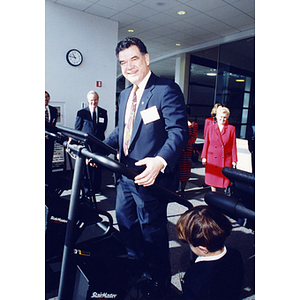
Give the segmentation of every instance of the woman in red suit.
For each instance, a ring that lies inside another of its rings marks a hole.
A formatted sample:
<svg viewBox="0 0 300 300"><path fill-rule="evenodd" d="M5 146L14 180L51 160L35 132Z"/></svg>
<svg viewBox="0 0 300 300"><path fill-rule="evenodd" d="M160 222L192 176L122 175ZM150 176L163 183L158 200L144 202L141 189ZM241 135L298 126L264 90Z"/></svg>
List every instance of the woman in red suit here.
<svg viewBox="0 0 300 300"><path fill-rule="evenodd" d="M228 124L227 119L229 118L230 112L228 108L224 107L220 107L217 111L217 123L210 125L207 129L206 135L201 157L202 157L202 164L206 166L205 169L205 183L211 186L212 191L215 192L217 187L222 188L226 188L229 183L229 179L225 177L222 173L222 167L235 167L237 162L236 135L234 126Z"/></svg>

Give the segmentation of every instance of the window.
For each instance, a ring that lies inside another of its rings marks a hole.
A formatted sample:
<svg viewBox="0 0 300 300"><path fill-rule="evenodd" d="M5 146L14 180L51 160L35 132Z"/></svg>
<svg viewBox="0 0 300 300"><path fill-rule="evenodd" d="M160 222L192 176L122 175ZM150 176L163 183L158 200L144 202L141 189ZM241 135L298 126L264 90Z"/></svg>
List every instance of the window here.
<svg viewBox="0 0 300 300"><path fill-rule="evenodd" d="M222 103L230 109L230 113L229 123L235 126L237 137L245 139L249 135L248 131L251 127L254 121L254 38L243 40L221 45L217 47L191 54L188 106L191 106L192 114L192 120L198 123L199 127L198 133L198 137L203 138L203 132L205 119L211 116L211 110L215 103Z"/></svg>

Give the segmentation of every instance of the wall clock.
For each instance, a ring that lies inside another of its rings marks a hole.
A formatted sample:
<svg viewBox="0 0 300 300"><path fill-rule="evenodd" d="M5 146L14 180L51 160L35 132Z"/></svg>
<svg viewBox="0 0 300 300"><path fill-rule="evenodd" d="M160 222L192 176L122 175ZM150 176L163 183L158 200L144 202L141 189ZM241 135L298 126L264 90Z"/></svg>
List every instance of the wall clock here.
<svg viewBox="0 0 300 300"><path fill-rule="evenodd" d="M83 59L83 57L80 51L76 49L72 49L68 51L66 55L66 58L69 64L76 67L77 66L78 66L82 63Z"/></svg>

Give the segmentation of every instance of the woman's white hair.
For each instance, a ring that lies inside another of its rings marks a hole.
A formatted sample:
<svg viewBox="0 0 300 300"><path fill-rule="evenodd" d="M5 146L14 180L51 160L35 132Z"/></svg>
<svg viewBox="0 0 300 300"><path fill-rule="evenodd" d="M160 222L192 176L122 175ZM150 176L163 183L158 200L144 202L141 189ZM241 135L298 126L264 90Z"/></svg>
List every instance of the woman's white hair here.
<svg viewBox="0 0 300 300"><path fill-rule="evenodd" d="M227 118L229 118L230 114L230 110L226 107L219 106L217 109L217 115L219 114L223 114L223 113L227 115Z"/></svg>

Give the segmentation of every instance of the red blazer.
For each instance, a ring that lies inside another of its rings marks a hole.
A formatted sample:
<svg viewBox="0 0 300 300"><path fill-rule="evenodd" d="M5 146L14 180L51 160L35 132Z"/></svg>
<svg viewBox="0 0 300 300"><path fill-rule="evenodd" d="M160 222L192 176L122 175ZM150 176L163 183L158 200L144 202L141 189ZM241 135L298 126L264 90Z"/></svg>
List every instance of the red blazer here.
<svg viewBox="0 0 300 300"><path fill-rule="evenodd" d="M212 125L213 123L214 125L214 118L212 117L205 119L204 132L204 136L205 138L208 126Z"/></svg>
<svg viewBox="0 0 300 300"><path fill-rule="evenodd" d="M232 162L237 162L237 157L236 138L235 127L231 125L224 125L222 132L219 131L218 124L212 124L207 127L206 135L201 157L207 159L205 170L205 184L216 187L225 188L229 185L229 181L222 173L222 168L226 166L227 167L232 167Z"/></svg>
<svg viewBox="0 0 300 300"><path fill-rule="evenodd" d="M205 137L207 130L208 126L209 126L216 123L216 120L215 122L214 117L210 117L210 118L205 119L204 132L204 137ZM225 124L228 125L228 121L227 119Z"/></svg>

